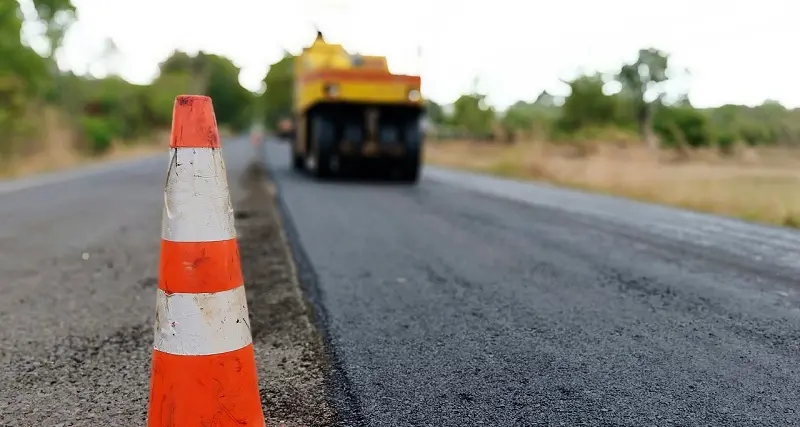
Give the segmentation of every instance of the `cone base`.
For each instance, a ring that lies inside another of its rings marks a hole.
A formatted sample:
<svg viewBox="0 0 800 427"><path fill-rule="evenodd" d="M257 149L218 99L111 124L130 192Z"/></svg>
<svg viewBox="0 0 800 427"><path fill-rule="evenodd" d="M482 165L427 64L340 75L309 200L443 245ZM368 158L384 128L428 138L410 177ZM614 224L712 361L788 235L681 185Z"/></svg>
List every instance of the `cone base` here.
<svg viewBox="0 0 800 427"><path fill-rule="evenodd" d="M147 427L182 426L247 427L265 427L265 423L259 393L253 344L241 349L221 354L198 356L175 355L153 350L151 385Z"/></svg>

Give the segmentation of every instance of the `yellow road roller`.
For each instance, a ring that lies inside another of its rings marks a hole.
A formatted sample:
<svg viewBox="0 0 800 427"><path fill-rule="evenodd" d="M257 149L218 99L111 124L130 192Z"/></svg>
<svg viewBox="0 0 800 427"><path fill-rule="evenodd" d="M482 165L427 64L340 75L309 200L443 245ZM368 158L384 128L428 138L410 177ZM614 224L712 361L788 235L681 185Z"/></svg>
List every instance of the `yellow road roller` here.
<svg viewBox="0 0 800 427"><path fill-rule="evenodd" d="M348 170L357 172L373 164L406 182L416 183L419 177L423 143L422 120L424 105L420 90L421 80L419 76L392 74L385 57L351 54L338 44L327 43L319 31L315 41L294 59L294 75L293 130L291 143L293 169L307 171L319 178L325 178Z"/></svg>

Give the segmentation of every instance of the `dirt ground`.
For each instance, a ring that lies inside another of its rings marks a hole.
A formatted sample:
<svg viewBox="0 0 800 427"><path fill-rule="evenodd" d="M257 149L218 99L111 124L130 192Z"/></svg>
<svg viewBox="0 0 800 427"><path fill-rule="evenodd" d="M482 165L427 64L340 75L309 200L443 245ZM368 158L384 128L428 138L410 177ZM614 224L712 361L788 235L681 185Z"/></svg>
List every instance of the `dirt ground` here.
<svg viewBox="0 0 800 427"><path fill-rule="evenodd" d="M246 286L259 371L260 392L268 427L279 426L327 427L337 425L338 421L329 403L326 385L327 359L322 341L311 320L313 314L302 294L275 202L274 190L262 166L252 165L241 179L247 194L235 208L237 233Z"/></svg>
<svg viewBox="0 0 800 427"><path fill-rule="evenodd" d="M800 197L795 190L800 182L800 150L784 148L745 148L733 155L723 156L712 150L697 150L685 154L685 158L677 158L676 153L664 150L656 152L638 146L622 147L599 143L582 147L543 142L521 142L513 145L480 143L465 141L443 141L427 144L425 156L427 163L466 169L508 177L534 180L694 210L783 226L800 227Z"/></svg>

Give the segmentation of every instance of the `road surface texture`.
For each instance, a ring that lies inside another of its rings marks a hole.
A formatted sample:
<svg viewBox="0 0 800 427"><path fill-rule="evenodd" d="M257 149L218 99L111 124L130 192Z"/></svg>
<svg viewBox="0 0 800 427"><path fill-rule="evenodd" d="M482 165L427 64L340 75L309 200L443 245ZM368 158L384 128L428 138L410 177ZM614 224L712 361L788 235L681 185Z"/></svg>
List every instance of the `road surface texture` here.
<svg viewBox="0 0 800 427"><path fill-rule="evenodd" d="M18 181L0 183L0 398L0 426L26 427L115 426L146 426L151 356L164 182L169 158L165 155ZM326 366L319 336L312 326L296 280L287 245L283 239L278 216L261 169L249 166L254 152L244 140L223 145L234 206L258 365L262 400L270 427L284 421L286 426L329 426L334 420L324 387Z"/></svg>
<svg viewBox="0 0 800 427"><path fill-rule="evenodd" d="M800 233L599 196L427 167L418 187L387 183L319 182L290 171L287 145L271 144L267 154L299 268L300 278L318 312L317 321L330 348L336 408L347 426L800 426L800 293Z"/></svg>

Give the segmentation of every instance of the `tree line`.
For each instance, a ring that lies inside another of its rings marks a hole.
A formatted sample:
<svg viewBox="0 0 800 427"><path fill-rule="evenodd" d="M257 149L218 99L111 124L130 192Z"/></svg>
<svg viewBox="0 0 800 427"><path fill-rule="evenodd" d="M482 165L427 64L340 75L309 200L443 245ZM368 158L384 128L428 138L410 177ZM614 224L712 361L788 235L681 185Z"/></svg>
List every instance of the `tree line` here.
<svg viewBox="0 0 800 427"><path fill-rule="evenodd" d="M652 147L716 147L726 151L736 144L757 145L800 145L800 109L787 109L778 102L769 100L758 106L728 105L712 108L694 108L685 94L671 94L673 99L669 100L666 85L670 75L669 55L657 49L641 49L635 61L622 65L617 73L610 75L595 73L585 74L564 82L569 86L570 95L560 99L544 91L533 101L518 101L501 113L485 104L485 94L473 93L460 96L448 110L433 102L428 103L429 118L443 137L468 137L510 141L527 138L543 138L551 141L572 140L624 140L645 142ZM617 86L617 93L609 93L608 86Z"/></svg>
<svg viewBox="0 0 800 427"><path fill-rule="evenodd" d="M45 52L37 52L20 39L24 18L16 1L0 2L0 132L0 163L37 150L42 130L42 111L57 110L62 120L75 134L75 149L90 154L103 153L116 141L132 141L148 137L154 131L170 128L173 98L182 93L206 94L213 98L219 125L235 132L244 130L255 121L261 121L269 128L291 113L294 56L288 52L270 67L263 80L265 91L261 95L250 92L239 84L240 69L227 57L203 52L193 55L177 51L161 62L159 75L148 85L132 84L115 75L99 78L61 71L56 65L54 55L71 23L76 19L76 9L70 0L34 0L36 19L40 22L49 45ZM427 101L426 114L435 137L480 139L511 142L525 139L566 140L634 140L667 147L717 147L726 149L738 143L753 145L800 145L800 110L786 108L776 102L768 101L759 106L726 105L715 108L694 108L686 96L667 96L666 84L672 74L667 53L652 49L641 49L636 60L624 65L613 75L589 73L564 82L570 87L570 94L562 98L543 92L534 100L517 102L501 112L486 103L486 95L476 91L462 95L448 106ZM112 55L116 49L112 41L108 41L106 54Z"/></svg>
<svg viewBox="0 0 800 427"><path fill-rule="evenodd" d="M65 32L76 19L76 9L71 0L34 0L37 21L44 27L49 46L46 52L38 52L24 42L21 32L25 18L17 1L0 1L0 113L0 166L21 156L43 150L43 112L56 111L60 123L74 134L75 150L91 155L105 152L116 142L128 142L147 139L154 131L170 129L174 96L187 93L204 94L213 97L218 124L234 131L241 131L251 124L259 97L239 84L240 69L228 58L203 52L192 55L177 50L159 65L159 74L150 84L140 85L130 83L116 75L99 78L61 71L56 65L54 54L61 45ZM107 39L103 62L117 53L114 43Z"/></svg>
<svg viewBox="0 0 800 427"><path fill-rule="evenodd" d="M635 60L620 67L615 74L588 73L563 82L569 86L569 95L560 99L544 91L534 100L516 102L504 111L499 111L486 103L486 95L477 91L462 95L449 105L442 105L430 100L426 101L426 115L432 126L432 134L438 138L463 138L511 142L526 139L543 139L556 142L567 140L624 140L628 142L643 142L652 147L717 147L726 151L736 144L759 145L800 145L800 109L788 109L775 101L767 101L758 106L728 105L712 108L694 108L685 94L667 93L667 83L676 70L670 68L669 54L654 48L640 49ZM262 98L267 126L277 123L278 118L291 114L292 63L294 56L287 52L282 59L271 66L264 81L267 90ZM615 92L609 94L609 87L617 87Z"/></svg>

